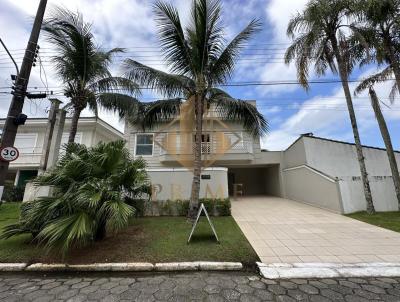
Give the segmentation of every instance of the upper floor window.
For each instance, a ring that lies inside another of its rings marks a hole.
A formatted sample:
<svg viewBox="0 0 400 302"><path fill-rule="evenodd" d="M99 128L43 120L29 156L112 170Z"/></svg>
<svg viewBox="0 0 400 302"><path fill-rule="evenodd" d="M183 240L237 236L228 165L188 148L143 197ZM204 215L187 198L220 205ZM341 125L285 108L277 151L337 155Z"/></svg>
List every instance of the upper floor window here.
<svg viewBox="0 0 400 302"><path fill-rule="evenodd" d="M153 134L137 134L136 137L136 144L135 155L140 156L152 156L153 154Z"/></svg>
<svg viewBox="0 0 400 302"><path fill-rule="evenodd" d="M34 153L37 141L37 134L33 133L19 133L18 135L17 133L15 140L14 145L19 151L21 153L29 154Z"/></svg>
<svg viewBox="0 0 400 302"><path fill-rule="evenodd" d="M210 141L210 134L206 133L208 134L203 134L201 135L201 139L202 143L209 143ZM194 134L193 136L193 140L195 143L196 139L196 134Z"/></svg>

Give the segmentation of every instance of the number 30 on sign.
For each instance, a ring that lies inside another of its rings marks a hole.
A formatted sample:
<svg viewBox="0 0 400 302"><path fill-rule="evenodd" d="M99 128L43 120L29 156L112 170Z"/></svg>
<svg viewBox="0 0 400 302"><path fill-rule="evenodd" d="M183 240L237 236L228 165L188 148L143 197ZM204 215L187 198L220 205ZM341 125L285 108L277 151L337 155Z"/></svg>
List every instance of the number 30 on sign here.
<svg viewBox="0 0 400 302"><path fill-rule="evenodd" d="M9 162L14 161L18 158L19 154L19 151L14 147L5 147L0 149L0 160Z"/></svg>

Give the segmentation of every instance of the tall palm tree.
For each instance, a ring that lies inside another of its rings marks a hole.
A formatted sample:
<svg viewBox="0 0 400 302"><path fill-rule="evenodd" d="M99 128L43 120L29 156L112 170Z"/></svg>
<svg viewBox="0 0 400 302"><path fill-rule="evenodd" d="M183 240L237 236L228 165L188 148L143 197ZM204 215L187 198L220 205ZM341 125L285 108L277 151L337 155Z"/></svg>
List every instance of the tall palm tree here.
<svg viewBox="0 0 400 302"><path fill-rule="evenodd" d="M349 43L345 35L344 29L346 25L344 18L349 12L351 5L351 1L343 0L312 0L307 5L303 12L300 12L291 19L288 25L287 32L288 36L292 38L293 42L291 46L287 49L285 56L285 61L288 65L291 61L296 61L297 71L297 75L300 83L307 89L309 88L308 81L310 64L314 62L314 68L317 75L324 76L328 68L334 73L339 73L346 100L355 142L357 157L359 162L365 197L367 205L367 212L371 214L375 212L360 138L351 94L348 82L348 78L355 64L349 48Z"/></svg>
<svg viewBox="0 0 400 302"><path fill-rule="evenodd" d="M371 85L368 88L372 107L374 111L384 143L385 145L391 171L397 199L398 200L399 208L400 210L400 177L397 163L390 135L388 130L387 125L382 112L379 99L375 91ZM363 91L370 83L368 79L363 82L356 88L355 93L357 94Z"/></svg>
<svg viewBox="0 0 400 302"><path fill-rule="evenodd" d="M390 95L394 96L396 88L400 93L400 46L399 42L400 18L400 0L357 0L354 13L357 18L353 28L356 33L362 37L363 42L366 47L374 50L370 59L374 59L379 64L387 64L390 68L385 70L380 77L372 77L369 81L382 79L394 74L395 78L395 84Z"/></svg>
<svg viewBox="0 0 400 302"><path fill-rule="evenodd" d="M114 55L123 51L123 49L115 48L108 51L103 51L100 47L95 44L94 37L91 31L91 24L84 22L83 17L79 12L75 13L63 8L56 7L49 18L45 22L43 26L47 39L55 48L57 54L52 57L57 74L63 82L64 86L64 94L71 100L65 107L72 110L72 119L68 142L74 142L77 130L78 121L81 113L87 106L97 115L99 105L105 109L114 110L118 110L123 117L125 111L131 109L136 103L132 96L139 94L139 86L128 79L121 77L113 77L109 69L110 64Z"/></svg>
<svg viewBox="0 0 400 302"><path fill-rule="evenodd" d="M166 117L170 117L179 112L180 99L185 99L193 104L194 110L194 131L195 135L193 169L194 173L191 193L190 208L188 214L189 219L195 217L198 206L202 163L201 152L201 144L204 113L207 106L213 105L219 113L226 118L238 120L256 136L264 134L267 130L267 122L254 106L246 102L235 99L217 87L231 79L235 66L235 61L246 43L254 33L258 31L260 25L257 20L253 20L229 43L225 45L221 15L221 4L219 0L192 0L190 24L184 28L181 22L179 14L176 8L170 4L162 1L157 1L154 6L161 47L165 62L170 69L170 73L160 71L133 60L126 60L125 65L128 78L140 84L151 88L160 93L165 97L175 100L163 100L150 104L145 111L144 125L152 125L156 122Z"/></svg>

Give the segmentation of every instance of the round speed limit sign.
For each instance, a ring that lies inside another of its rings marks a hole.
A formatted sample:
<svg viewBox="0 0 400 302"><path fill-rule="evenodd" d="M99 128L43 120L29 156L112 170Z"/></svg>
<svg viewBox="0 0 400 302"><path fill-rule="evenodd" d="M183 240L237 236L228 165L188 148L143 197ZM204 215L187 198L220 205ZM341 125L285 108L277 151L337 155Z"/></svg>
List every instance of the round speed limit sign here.
<svg viewBox="0 0 400 302"><path fill-rule="evenodd" d="M16 160L17 159L19 155L19 151L14 147L5 147L0 149L0 159L3 161L11 162Z"/></svg>

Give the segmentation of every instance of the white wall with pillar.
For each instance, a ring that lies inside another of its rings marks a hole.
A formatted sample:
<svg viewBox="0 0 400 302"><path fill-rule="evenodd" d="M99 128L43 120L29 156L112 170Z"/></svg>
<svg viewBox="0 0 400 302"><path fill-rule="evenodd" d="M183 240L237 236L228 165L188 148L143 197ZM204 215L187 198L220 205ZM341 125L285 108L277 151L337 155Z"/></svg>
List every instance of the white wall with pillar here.
<svg viewBox="0 0 400 302"><path fill-rule="evenodd" d="M190 200L191 188L193 177L193 171L183 168L163 168L161 169L147 169L152 185L152 197L153 201L176 200ZM200 198L228 198L228 187L227 168L217 167L207 168L202 171L201 177Z"/></svg>

